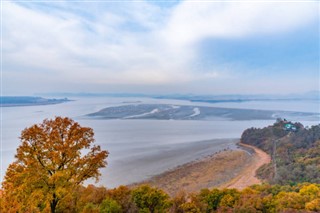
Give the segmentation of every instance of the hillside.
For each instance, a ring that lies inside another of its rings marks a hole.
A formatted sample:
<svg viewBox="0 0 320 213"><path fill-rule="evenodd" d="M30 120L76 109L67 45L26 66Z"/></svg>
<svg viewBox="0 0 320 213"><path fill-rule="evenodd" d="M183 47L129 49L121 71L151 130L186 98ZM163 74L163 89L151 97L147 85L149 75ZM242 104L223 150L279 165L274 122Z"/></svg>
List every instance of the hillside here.
<svg viewBox="0 0 320 213"><path fill-rule="evenodd" d="M261 129L255 128L246 129L240 138L243 143L255 146L270 154L272 159L271 163L260 168L257 175L261 178L266 179L271 183L282 184L293 184L307 182L320 183L320 124L312 127L305 127L300 123L293 123L285 120L278 119L276 123L270 126Z"/></svg>

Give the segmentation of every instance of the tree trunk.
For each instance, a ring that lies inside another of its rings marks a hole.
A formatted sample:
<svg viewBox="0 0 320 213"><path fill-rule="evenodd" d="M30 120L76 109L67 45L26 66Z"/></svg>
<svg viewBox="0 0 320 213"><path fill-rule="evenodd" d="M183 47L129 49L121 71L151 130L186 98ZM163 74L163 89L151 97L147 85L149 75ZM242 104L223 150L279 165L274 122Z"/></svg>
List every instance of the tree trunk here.
<svg viewBox="0 0 320 213"><path fill-rule="evenodd" d="M55 213L57 204L58 204L58 200L55 193L53 194L53 198L51 202L50 201L51 213Z"/></svg>

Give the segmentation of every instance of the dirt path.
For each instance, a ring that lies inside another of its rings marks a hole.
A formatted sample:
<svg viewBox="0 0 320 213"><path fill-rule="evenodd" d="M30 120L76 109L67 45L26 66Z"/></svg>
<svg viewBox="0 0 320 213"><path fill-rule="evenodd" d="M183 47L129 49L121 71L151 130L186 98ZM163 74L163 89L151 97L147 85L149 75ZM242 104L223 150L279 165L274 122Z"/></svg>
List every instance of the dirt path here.
<svg viewBox="0 0 320 213"><path fill-rule="evenodd" d="M269 155L260 149L246 144L240 143L240 145L254 150L253 159L252 163L249 166L242 170L243 171L232 180L227 183L222 185L221 188L235 188L240 190L245 188L251 185L261 183L261 180L256 177L256 172L262 165L270 163L271 159Z"/></svg>

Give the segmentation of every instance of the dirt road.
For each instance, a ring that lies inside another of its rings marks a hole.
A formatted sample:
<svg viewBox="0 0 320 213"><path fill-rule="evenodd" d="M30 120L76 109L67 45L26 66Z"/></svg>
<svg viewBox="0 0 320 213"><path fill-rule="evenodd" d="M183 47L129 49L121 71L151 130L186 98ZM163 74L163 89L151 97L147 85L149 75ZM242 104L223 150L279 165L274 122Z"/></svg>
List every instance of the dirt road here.
<svg viewBox="0 0 320 213"><path fill-rule="evenodd" d="M256 148L256 147L241 143L239 144L242 146L247 147L253 149L254 151L252 163L244 169L243 168L242 172L238 175L232 180L227 183L222 185L221 187L224 188L235 188L240 190L245 188L251 185L261 183L261 179L260 181L256 176L256 172L262 165L270 163L271 159L269 155L260 149Z"/></svg>

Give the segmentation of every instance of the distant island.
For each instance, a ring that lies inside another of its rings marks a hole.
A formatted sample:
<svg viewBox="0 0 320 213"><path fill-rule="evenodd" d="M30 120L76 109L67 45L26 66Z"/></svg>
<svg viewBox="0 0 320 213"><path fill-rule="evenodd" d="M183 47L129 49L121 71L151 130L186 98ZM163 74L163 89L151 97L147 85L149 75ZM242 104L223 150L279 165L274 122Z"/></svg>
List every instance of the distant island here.
<svg viewBox="0 0 320 213"><path fill-rule="evenodd" d="M104 108L97 112L91 113L86 116L96 119L140 119L163 120L237 120L273 120L279 117L284 117L297 120L303 117L308 120L315 120L319 119L319 113L297 112L290 111L268 110L240 109L199 106L182 105L162 104L142 104L139 103L135 104L131 104Z"/></svg>
<svg viewBox="0 0 320 213"><path fill-rule="evenodd" d="M66 98L60 99L49 99L40 97L26 96L3 96L1 97L0 98L1 102L0 103L0 107L4 107L23 106L27 106L42 105L57 104L70 101L72 101Z"/></svg>

